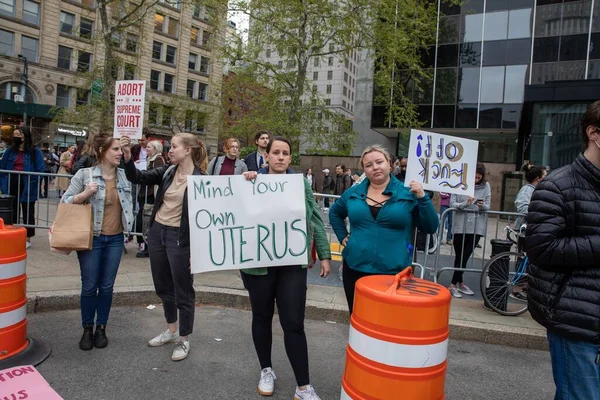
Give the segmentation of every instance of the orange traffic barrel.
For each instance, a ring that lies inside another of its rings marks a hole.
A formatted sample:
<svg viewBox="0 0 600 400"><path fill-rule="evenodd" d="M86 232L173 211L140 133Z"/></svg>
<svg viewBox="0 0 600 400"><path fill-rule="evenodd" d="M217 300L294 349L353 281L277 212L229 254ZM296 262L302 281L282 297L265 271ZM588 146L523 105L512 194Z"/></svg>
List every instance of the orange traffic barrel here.
<svg viewBox="0 0 600 400"><path fill-rule="evenodd" d="M5 226L2 218L0 218L0 349L0 369L17 365L30 364L37 365L45 359L50 353L49 347L42 343L27 337L27 323L26 314L27 308L26 285L26 235L27 231L24 227Z"/></svg>
<svg viewBox="0 0 600 400"><path fill-rule="evenodd" d="M347 349L345 369L342 381L341 399L364 400L445 400L445 386L451 295L446 288L436 283L413 277L411 268L407 268L395 276L377 275L364 277L357 281Z"/></svg>

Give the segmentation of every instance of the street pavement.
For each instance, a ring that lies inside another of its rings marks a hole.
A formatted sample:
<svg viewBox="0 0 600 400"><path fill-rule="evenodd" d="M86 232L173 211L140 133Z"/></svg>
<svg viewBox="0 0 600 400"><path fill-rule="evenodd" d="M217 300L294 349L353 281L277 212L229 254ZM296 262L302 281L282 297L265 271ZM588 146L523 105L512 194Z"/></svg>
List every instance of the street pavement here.
<svg viewBox="0 0 600 400"><path fill-rule="evenodd" d="M46 341L52 345L52 355L37 368L54 389L66 400L87 398L103 400L122 399L177 399L181 400L262 399L255 391L260 371L250 334L251 314L247 311L201 305L196 311L195 331L191 338L191 351L188 359L175 363L170 360L172 347L149 348L146 341L165 328L161 307L150 310L143 306L113 308L107 331L110 340L108 348L83 352L77 348L81 330L79 311L73 310L33 314L29 316L29 332L32 337ZM450 340L446 389L448 400L512 399L545 400L552 398L554 389L548 352L512 348L473 342ZM317 320L306 320L306 326L309 348L312 383L323 400L339 399L341 377L343 373L348 325ZM293 374L285 354L281 329L275 315L274 328L273 363L277 377L274 400L292 398L295 385ZM395 399L403 399L400 392Z"/></svg>

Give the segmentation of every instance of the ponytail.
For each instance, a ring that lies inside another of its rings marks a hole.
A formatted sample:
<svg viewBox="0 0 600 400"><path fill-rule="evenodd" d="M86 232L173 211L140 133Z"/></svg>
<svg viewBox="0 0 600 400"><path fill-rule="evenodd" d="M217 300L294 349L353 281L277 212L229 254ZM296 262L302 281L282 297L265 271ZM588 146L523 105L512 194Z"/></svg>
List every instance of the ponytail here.
<svg viewBox="0 0 600 400"><path fill-rule="evenodd" d="M208 164L207 158L207 152L205 144L201 141L194 135L190 133L178 133L173 137L180 139L185 147L191 148L191 155L194 165L203 172L206 172Z"/></svg>

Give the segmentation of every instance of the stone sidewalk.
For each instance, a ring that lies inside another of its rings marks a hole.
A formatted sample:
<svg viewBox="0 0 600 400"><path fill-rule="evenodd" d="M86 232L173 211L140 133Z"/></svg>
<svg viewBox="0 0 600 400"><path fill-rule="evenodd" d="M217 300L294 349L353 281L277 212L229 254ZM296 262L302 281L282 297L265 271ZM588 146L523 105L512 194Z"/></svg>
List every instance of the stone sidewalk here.
<svg viewBox="0 0 600 400"><path fill-rule="evenodd" d="M47 230L38 229L28 252L27 264L29 312L38 312L79 307L80 278L78 261L75 252L68 256L53 253L49 251ZM473 340L496 344L538 349L547 349L545 331L526 313L517 317L505 317L483 309L481 301L460 299L453 299L451 310L451 337L455 339ZM148 259L139 259L135 257L137 246L134 242L127 245L128 253L123 255L115 286L115 305L157 304L159 300L154 293ZM238 271L224 271L212 273L195 274L195 282L198 303L241 308L249 308L247 293L244 289ZM347 305L342 287L324 284L309 284L307 295L307 318L348 322ZM337 267L332 267L332 274L337 275ZM318 278L308 282L320 282ZM318 272L311 270L311 275Z"/></svg>

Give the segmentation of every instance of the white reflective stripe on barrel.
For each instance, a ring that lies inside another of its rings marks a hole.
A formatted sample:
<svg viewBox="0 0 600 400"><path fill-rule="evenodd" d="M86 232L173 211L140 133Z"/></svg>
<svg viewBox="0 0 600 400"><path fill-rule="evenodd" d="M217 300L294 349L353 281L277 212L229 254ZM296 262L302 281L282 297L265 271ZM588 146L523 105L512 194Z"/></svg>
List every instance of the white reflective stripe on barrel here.
<svg viewBox="0 0 600 400"><path fill-rule="evenodd" d="M447 352L448 340L433 344L423 345L410 345L388 342L370 337L360 332L351 325L349 337L349 345L358 354L372 361L395 367L408 368L423 368L435 366L444 362L447 357Z"/></svg>
<svg viewBox="0 0 600 400"><path fill-rule="evenodd" d="M15 310L3 313L0 313L0 329L8 327L16 324L26 319L26 313L27 305L23 305L23 306Z"/></svg>
<svg viewBox="0 0 600 400"><path fill-rule="evenodd" d="M353 400L345 391L343 387L341 389L341 393L340 400Z"/></svg>
<svg viewBox="0 0 600 400"><path fill-rule="evenodd" d="M17 277L22 275L26 273L26 260L22 260L17 262L4 264L0 264L0 280L9 279Z"/></svg>

